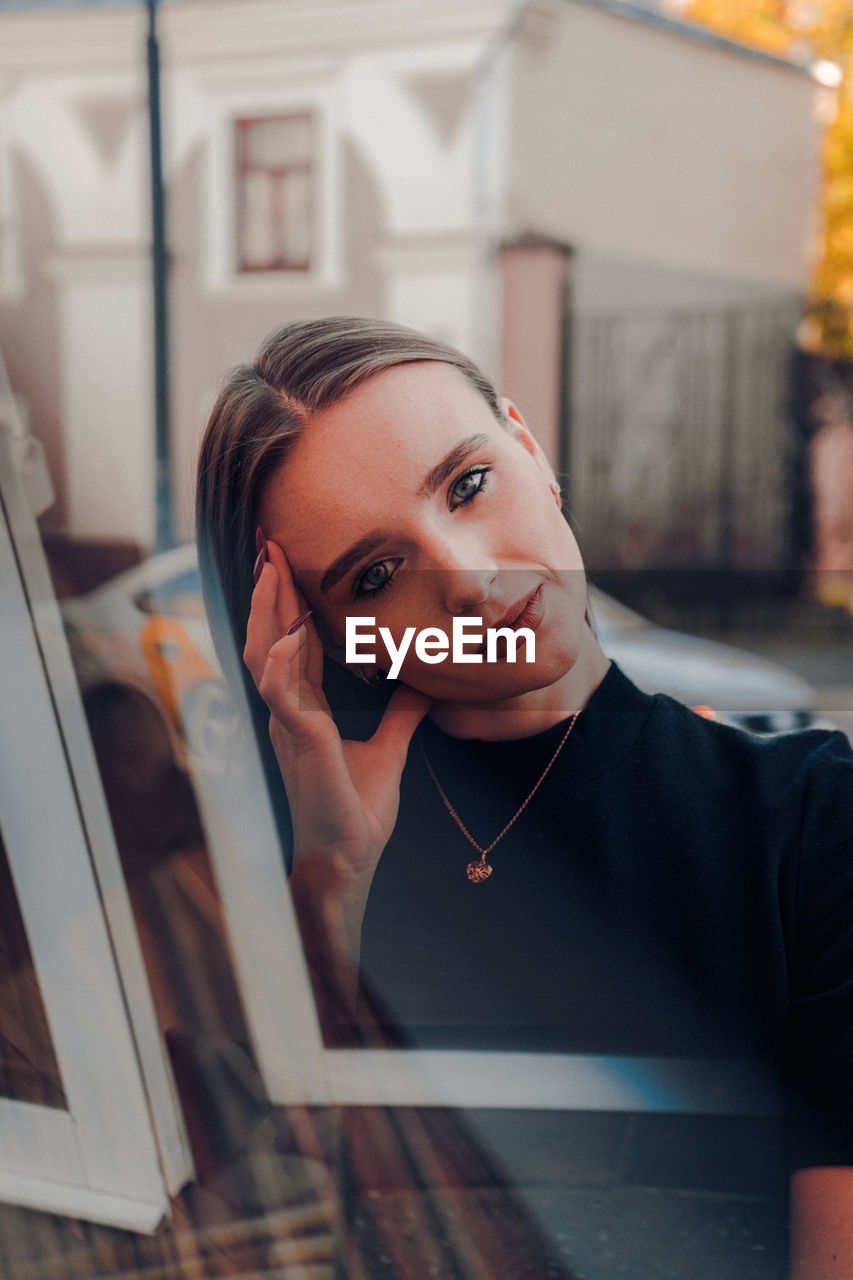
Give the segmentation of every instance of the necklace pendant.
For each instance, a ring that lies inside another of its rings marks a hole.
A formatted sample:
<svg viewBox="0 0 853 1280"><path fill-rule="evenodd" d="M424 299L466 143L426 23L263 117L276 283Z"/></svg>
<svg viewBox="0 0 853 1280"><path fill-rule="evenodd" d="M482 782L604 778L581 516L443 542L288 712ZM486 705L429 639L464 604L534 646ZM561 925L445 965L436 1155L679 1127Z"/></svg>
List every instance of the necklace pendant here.
<svg viewBox="0 0 853 1280"><path fill-rule="evenodd" d="M466 872L468 879L473 883L481 883L490 877L492 873L492 867L483 860L469 863Z"/></svg>

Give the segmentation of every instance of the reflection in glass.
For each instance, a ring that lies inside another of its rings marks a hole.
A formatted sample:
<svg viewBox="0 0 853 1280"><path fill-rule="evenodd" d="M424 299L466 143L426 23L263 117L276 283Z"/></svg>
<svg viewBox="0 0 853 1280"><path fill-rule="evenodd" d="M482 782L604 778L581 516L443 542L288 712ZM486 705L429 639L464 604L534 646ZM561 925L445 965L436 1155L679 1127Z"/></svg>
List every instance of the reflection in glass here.
<svg viewBox="0 0 853 1280"><path fill-rule="evenodd" d="M57 1108L66 1108L67 1104L51 1039L43 1003L2 837L0 832L0 1097Z"/></svg>

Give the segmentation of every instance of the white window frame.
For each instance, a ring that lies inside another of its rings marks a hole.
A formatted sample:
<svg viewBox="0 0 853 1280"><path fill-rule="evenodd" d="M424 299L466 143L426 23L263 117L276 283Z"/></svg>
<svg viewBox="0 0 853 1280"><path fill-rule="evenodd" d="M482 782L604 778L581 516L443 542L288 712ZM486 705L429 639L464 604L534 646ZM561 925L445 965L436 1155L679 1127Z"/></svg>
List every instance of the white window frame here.
<svg viewBox="0 0 853 1280"><path fill-rule="evenodd" d="M260 759L254 739L244 734L238 750L215 755L189 742L202 818L226 916L243 1001L258 1063L271 1101L281 1105L382 1105L690 1113L730 1115L778 1115L784 1104L770 1075L745 1059L664 1058L468 1050L327 1048L324 1043ZM237 708L237 719L250 723L246 701Z"/></svg>
<svg viewBox="0 0 853 1280"><path fill-rule="evenodd" d="M20 209L21 193L15 169L15 152L11 144L8 132L0 125L0 298L5 302L12 302L22 298L26 292L26 278L24 244Z"/></svg>
<svg viewBox="0 0 853 1280"><path fill-rule="evenodd" d="M340 213L341 191L339 141L333 94L322 86L306 90L295 84L289 93L278 87L259 89L252 98L219 88L215 95L209 90L205 97L211 123L207 138L206 192L207 229L203 257L206 286L213 292L226 292L229 297L260 298L337 288L341 284ZM312 249L309 269L240 272L237 251L237 182L236 121L305 114L312 116L315 153L312 163L314 224L312 230Z"/></svg>
<svg viewBox="0 0 853 1280"><path fill-rule="evenodd" d="M9 428L0 422L0 632L4 659L0 666L0 804L4 840L67 1103L65 1110L3 1098L0 1102L0 1200L151 1233L169 1209L169 1199L192 1175L192 1164L174 1083L157 1025L133 919L80 698L39 537L16 467Z"/></svg>
<svg viewBox="0 0 853 1280"><path fill-rule="evenodd" d="M316 140L316 119L311 111L280 113L274 116L240 118L234 119L235 141L235 194L237 205L235 221L235 250L239 275L251 275L275 273L293 273L304 276L309 275L316 251L318 212L316 195L317 189L316 160L318 150ZM249 263L245 256L247 234L246 230L245 185L253 175L260 173L269 175L272 167L251 162L247 154L251 149L251 136L253 129L259 126L291 124L295 122L306 122L309 142L309 153L306 159L280 166L276 172L278 196L283 195L293 176L307 174L310 191L308 203L309 242L305 260Z"/></svg>

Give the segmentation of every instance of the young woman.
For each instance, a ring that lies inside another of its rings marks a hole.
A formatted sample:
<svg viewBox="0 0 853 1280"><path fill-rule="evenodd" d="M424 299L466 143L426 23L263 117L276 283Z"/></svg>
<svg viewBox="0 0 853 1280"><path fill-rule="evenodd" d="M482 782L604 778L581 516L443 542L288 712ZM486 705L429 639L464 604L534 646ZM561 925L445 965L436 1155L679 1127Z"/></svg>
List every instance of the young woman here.
<svg viewBox="0 0 853 1280"><path fill-rule="evenodd" d="M339 318L291 325L267 341L254 364L235 371L213 410L200 455L197 532L213 624L222 600L229 620L218 636L224 661L236 645L263 706L293 828L292 887L318 991L354 995L359 971L361 1032L419 1046L515 1048L756 1065L759 1076L779 1072L797 1099L791 1124L797 1232L792 1270L799 1280L853 1275L853 867L853 758L842 735L804 734L763 741L699 718L672 700L641 694L602 653L589 623L582 563L553 472L520 415L458 351L411 331L379 321ZM358 675L369 681L393 668L398 676L379 691L375 723L365 730L357 680L341 672L354 622L362 640ZM462 617L505 632L490 651L476 638L455 655L440 644Z"/></svg>

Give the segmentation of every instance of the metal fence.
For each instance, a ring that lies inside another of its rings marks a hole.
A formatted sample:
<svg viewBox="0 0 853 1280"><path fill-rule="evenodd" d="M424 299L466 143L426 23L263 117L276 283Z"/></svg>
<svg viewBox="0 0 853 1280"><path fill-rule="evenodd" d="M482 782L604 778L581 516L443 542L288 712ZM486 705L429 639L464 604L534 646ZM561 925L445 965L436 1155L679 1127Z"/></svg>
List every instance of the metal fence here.
<svg viewBox="0 0 853 1280"><path fill-rule="evenodd" d="M784 568L789 545L790 466L794 442L787 411L788 371L801 305L793 298L785 303L702 313L657 312L579 317L572 325L569 365L567 468L572 516L588 566L598 568Z"/></svg>

